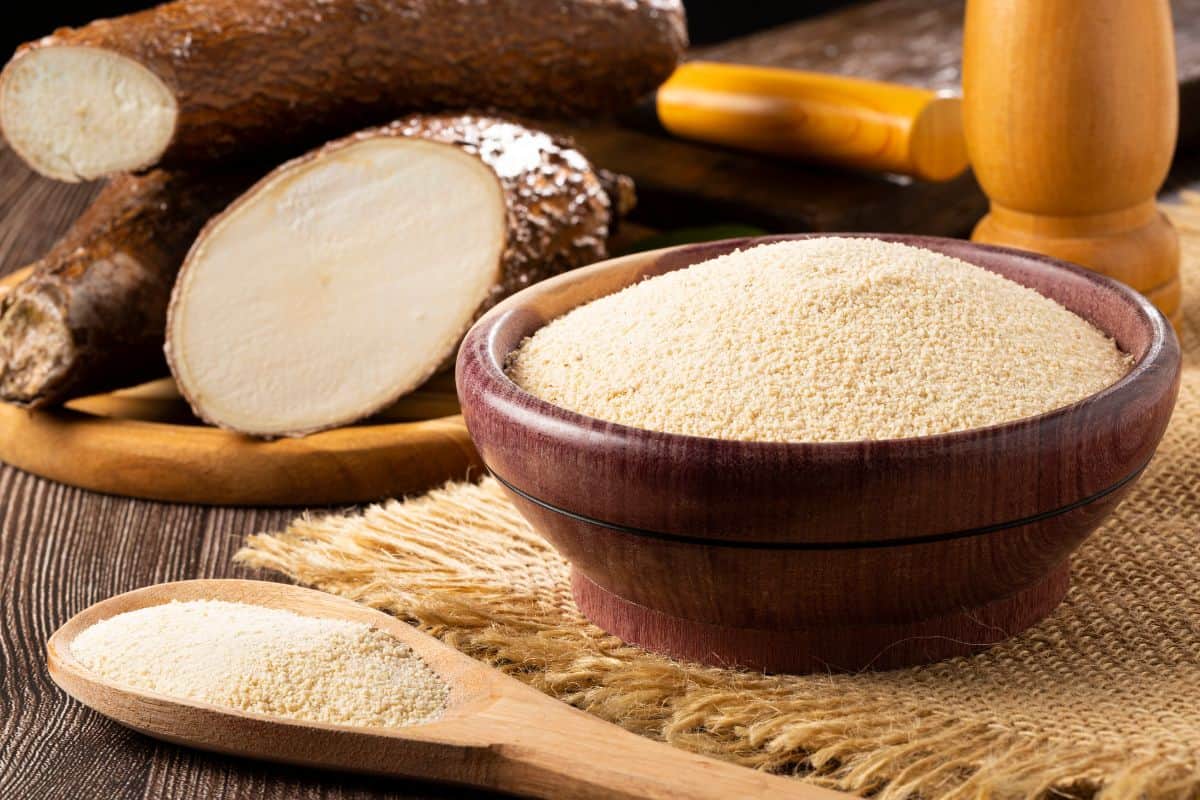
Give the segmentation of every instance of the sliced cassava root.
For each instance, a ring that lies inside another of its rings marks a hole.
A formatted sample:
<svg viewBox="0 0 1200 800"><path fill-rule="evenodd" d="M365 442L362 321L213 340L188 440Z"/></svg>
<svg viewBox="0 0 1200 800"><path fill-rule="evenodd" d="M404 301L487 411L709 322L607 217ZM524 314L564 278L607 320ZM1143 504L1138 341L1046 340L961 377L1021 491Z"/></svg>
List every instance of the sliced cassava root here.
<svg viewBox="0 0 1200 800"><path fill-rule="evenodd" d="M40 173L69 182L115 172L218 158L275 145L319 141L417 109L489 106L519 113L576 117L609 113L632 104L669 75L687 44L681 0L206 0L179 0L149 10L58 32L22 47L0 76L0 126L16 152Z"/></svg>
<svg viewBox="0 0 1200 800"><path fill-rule="evenodd" d="M113 51L88 47L49 47L35 49L15 62L0 76L0 125L16 152L40 173L63 181L78 181L130 169L142 169L153 165L157 159L150 154L162 153L171 141L178 113L175 97L163 81L135 60Z"/></svg>
<svg viewBox="0 0 1200 800"><path fill-rule="evenodd" d="M195 235L207 220L252 182L247 175L198 175L158 170L139 176L120 176L112 180L49 253L33 265L30 275L0 299L0 400L37 408L91 393L115 389L163 375L167 370L161 353L167 307L174 278Z"/></svg>
<svg viewBox="0 0 1200 800"><path fill-rule="evenodd" d="M629 182L600 174L569 144L511 121L467 115L417 115L334 142L274 170L205 227L187 257L172 295L167 330L166 354L179 387L199 417L222 427L259 436L301 435L370 416L421 384L452 357L462 335L482 310L517 289L561 271L604 258L610 226L629 193Z"/></svg>

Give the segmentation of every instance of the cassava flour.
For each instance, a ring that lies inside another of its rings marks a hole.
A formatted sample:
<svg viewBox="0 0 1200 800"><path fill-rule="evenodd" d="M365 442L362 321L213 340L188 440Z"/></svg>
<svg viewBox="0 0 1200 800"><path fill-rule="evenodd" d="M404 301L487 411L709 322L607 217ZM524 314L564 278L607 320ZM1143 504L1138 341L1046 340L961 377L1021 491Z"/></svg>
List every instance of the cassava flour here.
<svg viewBox="0 0 1200 800"><path fill-rule="evenodd" d="M645 429L718 438L760 441L837 441L921 436L985 426L1034 415L1073 403L1115 382L1128 371L1131 359L1098 329L1052 300L982 268L928 250L866 238L825 237L757 246L655 277L575 309L535 332L507 359L508 374L520 387L551 403L593 417Z"/></svg>
<svg viewBox="0 0 1200 800"><path fill-rule="evenodd" d="M396 727L431 721L442 715L448 693L446 684L400 641L364 623L302 616L287 611L246 604L207 600L169 603L124 613L91 626L77 636L70 649L82 666L121 685L240 710L330 724L379 727Z"/></svg>

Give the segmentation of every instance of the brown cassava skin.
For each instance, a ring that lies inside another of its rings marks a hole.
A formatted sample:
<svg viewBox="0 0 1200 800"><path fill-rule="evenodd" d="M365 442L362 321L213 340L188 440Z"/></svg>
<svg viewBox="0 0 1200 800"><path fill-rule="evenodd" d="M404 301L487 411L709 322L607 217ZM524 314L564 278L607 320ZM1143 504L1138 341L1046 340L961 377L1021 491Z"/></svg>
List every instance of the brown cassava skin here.
<svg viewBox="0 0 1200 800"><path fill-rule="evenodd" d="M60 31L19 48L14 60L37 48L67 46L101 48L132 58L158 76L175 95L180 112L172 141L158 162L167 165L223 158L288 142L316 143L409 111L445 108L491 107L522 114L569 117L605 115L630 106L668 77L688 44L681 0L178 0L146 11Z"/></svg>
<svg viewBox="0 0 1200 800"><path fill-rule="evenodd" d="M31 274L0 300L0 399L28 407L43 407L88 394L115 389L163 375L166 369L161 350L169 297L174 278L195 235L211 215L217 212L251 182L249 175L198 175L158 170L139 176L118 176L111 181L47 255L33 265Z"/></svg>
<svg viewBox="0 0 1200 800"><path fill-rule="evenodd" d="M494 286L471 320L465 320L463 331L488 309L507 296L527 286L567 270L607 258L607 240L619 220L636 203L631 179L594 168L570 141L504 118L471 114L413 114L385 126L367 129L327 144L274 170L206 225L186 259L170 301L165 352L180 389L198 417L214 425L220 425L197 403L176 366L172 342L173 323L181 304L179 286L209 232L228 215L236 213L281 174L316 164L339 150L366 140L383 137L416 138L443 143L475 156L490 168L500 183L506 206L506 243L497 266ZM375 407L364 408L359 418L366 418L400 399L394 396ZM453 365L455 350L438 356L440 363L431 372ZM287 433L298 437L337 425L333 424ZM387 224L385 210L373 224ZM517 152L521 159L507 158Z"/></svg>
<svg viewBox="0 0 1200 800"><path fill-rule="evenodd" d="M486 302L476 311L475 320L495 303L520 289L564 271L607 258L607 241L622 216L630 211L635 201L631 179L595 168L569 139L552 135L510 119L472 114L414 114L380 128L360 132L328 146L334 148L379 136L414 137L453 145L480 158L499 178L507 206L506 247L501 257L498 281ZM501 159L514 149L537 152L536 162L524 162L519 170L507 169ZM450 353L445 366L451 366L454 354Z"/></svg>

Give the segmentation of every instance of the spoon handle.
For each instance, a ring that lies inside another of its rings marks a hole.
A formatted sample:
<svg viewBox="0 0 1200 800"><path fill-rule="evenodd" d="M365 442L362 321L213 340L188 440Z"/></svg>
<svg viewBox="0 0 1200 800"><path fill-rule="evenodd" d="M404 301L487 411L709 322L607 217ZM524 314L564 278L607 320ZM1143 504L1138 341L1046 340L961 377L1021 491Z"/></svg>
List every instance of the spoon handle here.
<svg viewBox="0 0 1200 800"><path fill-rule="evenodd" d="M701 756L641 737L567 706L554 707L505 699L471 722L477 735L483 725L493 730L489 737L498 743L489 748L495 760L486 774L489 788L543 798L582 798L586 800L725 800L742 797L766 797L799 800L844 800L848 795Z"/></svg>

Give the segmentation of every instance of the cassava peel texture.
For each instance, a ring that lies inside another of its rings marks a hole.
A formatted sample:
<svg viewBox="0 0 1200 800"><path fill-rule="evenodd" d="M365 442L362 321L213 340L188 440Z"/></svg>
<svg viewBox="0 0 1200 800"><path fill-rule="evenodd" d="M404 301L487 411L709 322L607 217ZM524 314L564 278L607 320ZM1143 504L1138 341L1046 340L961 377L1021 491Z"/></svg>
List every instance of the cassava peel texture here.
<svg viewBox="0 0 1200 800"><path fill-rule="evenodd" d="M199 417L219 426L257 436L301 435L367 418L418 386L451 359L461 337L483 309L514 290L561 271L603 258L613 208L599 176L577 151L545 134L505 120L467 115L416 115L382 128L367 130L321 148L272 172L209 224L194 243L174 289L167 328L167 357L180 388Z"/></svg>
<svg viewBox="0 0 1200 800"><path fill-rule="evenodd" d="M124 175L113 178L55 246L31 268L30 274L0 300L0 400L30 407L53 405L88 394L113 390L162 376L167 372L162 353L167 306L175 276L194 238L208 219L253 182L254 173L185 172L157 170L140 175Z"/></svg>
<svg viewBox="0 0 1200 800"><path fill-rule="evenodd" d="M178 0L132 14L63 30L21 47L0 76L0 126L16 152L40 173L65 181L85 180L120 171L226 160L253 152L278 155L280 148L304 148L415 109L487 107L544 117L576 118L608 115L633 105L669 76L688 43L681 0L185 0Z"/></svg>

